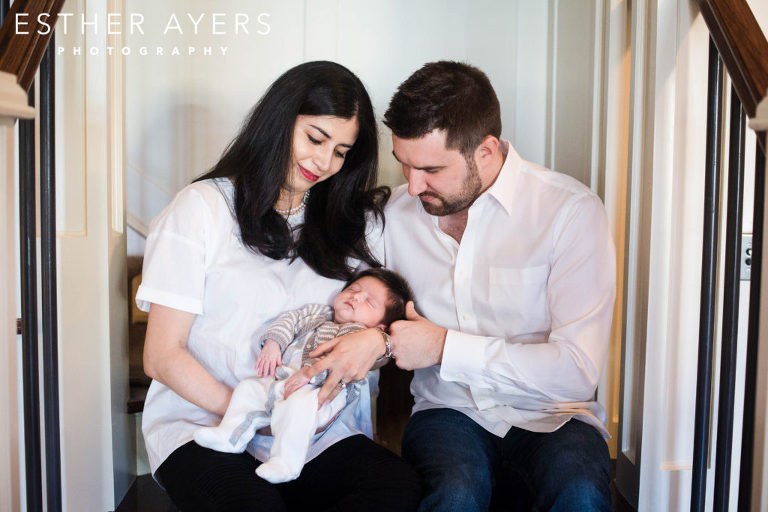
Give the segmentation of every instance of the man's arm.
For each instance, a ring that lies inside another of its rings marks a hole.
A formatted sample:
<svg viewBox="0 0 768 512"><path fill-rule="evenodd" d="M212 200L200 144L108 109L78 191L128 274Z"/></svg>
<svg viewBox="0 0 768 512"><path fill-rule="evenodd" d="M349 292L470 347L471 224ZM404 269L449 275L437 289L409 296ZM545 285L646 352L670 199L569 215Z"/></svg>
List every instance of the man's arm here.
<svg viewBox="0 0 768 512"><path fill-rule="evenodd" d="M546 342L532 343L519 343L499 337L476 336L451 330L446 335L440 372L441 378L469 385L473 389L505 394L509 397L509 405L523 404L531 398L547 401L566 402L591 400L607 355L615 293L615 252L604 208L596 196L583 196L564 209L555 228L550 270L547 282L547 299L551 324L550 332Z"/></svg>
<svg viewBox="0 0 768 512"><path fill-rule="evenodd" d="M410 307L408 320L392 323L392 349L398 366L409 369L422 368L440 364L440 375L444 380L458 382L476 389L507 395L510 405L523 405L531 399L564 402L590 400L599 379L608 347L615 291L615 252L604 208L595 196L583 196L564 210L555 230L550 270L546 286L551 329L546 342L521 343L498 336L478 336L442 328L419 316ZM356 380L363 377L373 361L384 352L384 345L379 332L370 329L330 342L319 354L334 349L327 357L318 363L318 370L332 369L320 397L328 396L338 382Z"/></svg>

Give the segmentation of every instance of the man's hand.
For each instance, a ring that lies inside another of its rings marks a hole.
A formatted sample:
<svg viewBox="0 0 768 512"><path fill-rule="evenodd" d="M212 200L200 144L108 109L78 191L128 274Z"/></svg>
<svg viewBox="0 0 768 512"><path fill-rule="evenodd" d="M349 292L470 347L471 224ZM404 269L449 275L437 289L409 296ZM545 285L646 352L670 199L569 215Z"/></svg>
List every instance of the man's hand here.
<svg viewBox="0 0 768 512"><path fill-rule="evenodd" d="M409 301L406 305L406 320L394 321L390 327L392 352L397 366L403 369L410 370L420 368L424 368L441 363L444 345L447 333L447 329L437 326L417 313L413 302Z"/></svg>
<svg viewBox="0 0 768 512"><path fill-rule="evenodd" d="M279 344L272 340L266 340L257 359L255 367L258 377L269 377L274 375L276 367L282 365L281 360L281 350Z"/></svg>
<svg viewBox="0 0 768 512"><path fill-rule="evenodd" d="M370 328L348 334L319 345L317 349L310 353L310 357L319 357L325 354L324 357L309 367L309 378L329 369L329 374L319 394L318 400L320 404L330 401L343 389L338 384L362 380L377 359L385 353L385 344L380 331L375 328Z"/></svg>

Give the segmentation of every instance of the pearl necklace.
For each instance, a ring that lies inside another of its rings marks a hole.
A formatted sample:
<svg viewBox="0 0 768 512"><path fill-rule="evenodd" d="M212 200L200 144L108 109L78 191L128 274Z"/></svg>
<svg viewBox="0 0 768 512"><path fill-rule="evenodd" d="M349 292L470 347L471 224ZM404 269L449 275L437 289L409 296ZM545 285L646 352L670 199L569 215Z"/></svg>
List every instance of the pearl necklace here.
<svg viewBox="0 0 768 512"><path fill-rule="evenodd" d="M301 212L306 208L308 199L310 194L309 189L304 195L300 204L295 207L283 210L276 208L273 209L282 216L287 217L297 214Z"/></svg>

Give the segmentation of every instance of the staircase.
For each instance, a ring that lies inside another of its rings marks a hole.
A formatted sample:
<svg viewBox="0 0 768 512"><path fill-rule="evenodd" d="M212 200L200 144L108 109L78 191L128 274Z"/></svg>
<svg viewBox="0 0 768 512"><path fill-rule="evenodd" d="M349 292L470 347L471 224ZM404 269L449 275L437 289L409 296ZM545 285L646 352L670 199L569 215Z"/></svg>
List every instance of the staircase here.
<svg viewBox="0 0 768 512"><path fill-rule="evenodd" d="M147 313L140 311L135 304L135 298L138 287L141 281L141 273L143 261L143 256L128 256L127 261L127 284L129 292L129 375L130 393L127 408L127 413L138 413L143 410L144 402L151 380L143 371L143 349L147 326Z"/></svg>

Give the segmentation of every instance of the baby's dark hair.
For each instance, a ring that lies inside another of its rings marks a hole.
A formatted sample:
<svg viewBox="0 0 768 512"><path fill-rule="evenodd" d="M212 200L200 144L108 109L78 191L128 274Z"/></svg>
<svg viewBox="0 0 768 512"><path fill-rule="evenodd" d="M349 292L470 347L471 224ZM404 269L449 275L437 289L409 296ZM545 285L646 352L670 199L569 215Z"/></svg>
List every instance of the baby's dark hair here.
<svg viewBox="0 0 768 512"><path fill-rule="evenodd" d="M372 277L382 282L388 290L388 297L389 301L386 305L385 315L382 323L388 326L393 322L405 318L405 306L407 302L413 300L413 293L406 279L396 272L381 267L377 268L371 268L358 272L345 283L344 290L356 281L364 277Z"/></svg>

